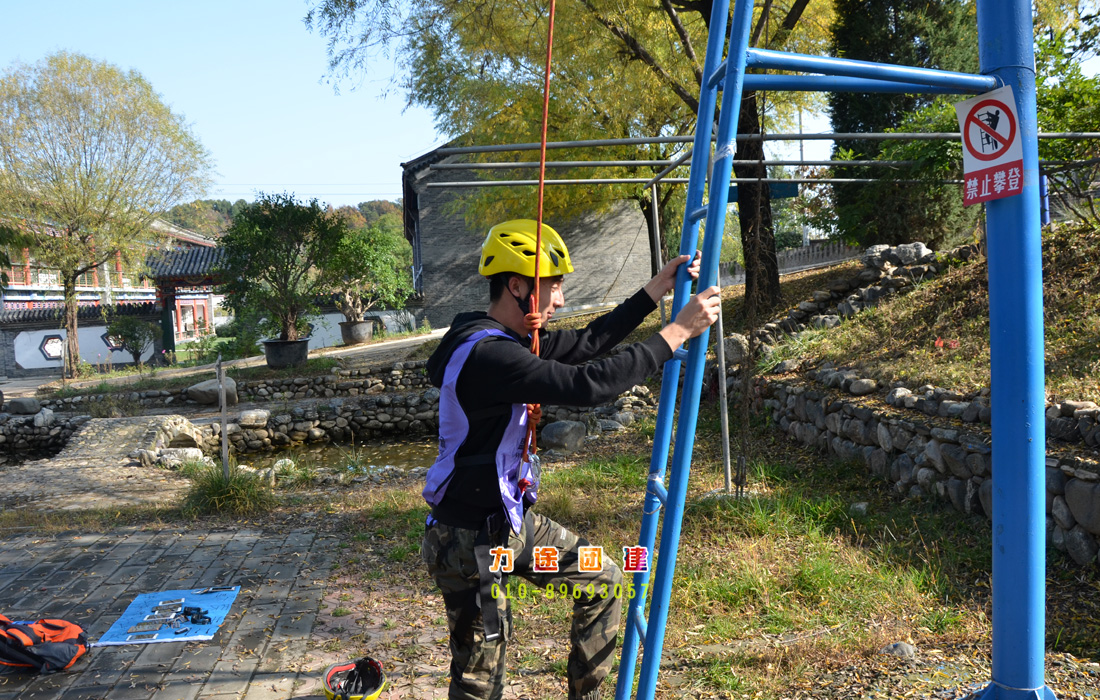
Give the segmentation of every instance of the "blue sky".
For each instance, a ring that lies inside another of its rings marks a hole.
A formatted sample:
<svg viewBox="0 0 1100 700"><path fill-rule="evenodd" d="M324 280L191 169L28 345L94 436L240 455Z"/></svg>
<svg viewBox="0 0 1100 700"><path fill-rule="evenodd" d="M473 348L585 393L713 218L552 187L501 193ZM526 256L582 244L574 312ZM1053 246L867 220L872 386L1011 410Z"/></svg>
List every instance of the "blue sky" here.
<svg viewBox="0 0 1100 700"><path fill-rule="evenodd" d="M377 70L353 90L351 83L340 84L340 95L324 80L327 64L324 38L306 29L302 20L310 6L303 0L223 1L191 0L187 2L53 0L4 2L0 34L0 69L7 69L15 60L32 63L60 49L77 52L142 73L173 111L183 115L216 162L215 184L209 197L252 200L256 191L290 191L337 205L400 197L400 163L417 157L447 140L435 131L430 113L420 108L403 111L404 97L396 90L382 98L394 71L391 63L379 62Z"/></svg>

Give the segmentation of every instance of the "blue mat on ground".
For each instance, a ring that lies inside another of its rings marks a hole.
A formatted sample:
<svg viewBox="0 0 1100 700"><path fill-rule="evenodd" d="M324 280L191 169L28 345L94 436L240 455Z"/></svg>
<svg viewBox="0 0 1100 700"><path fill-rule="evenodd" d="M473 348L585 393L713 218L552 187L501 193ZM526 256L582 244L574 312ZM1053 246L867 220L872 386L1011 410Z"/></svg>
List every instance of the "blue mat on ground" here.
<svg viewBox="0 0 1100 700"><path fill-rule="evenodd" d="M203 588L162 591L138 595L121 616L93 646L101 646L172 642L204 641L212 639L228 613L240 590L239 586L229 587L219 587L216 591ZM185 608L201 608L210 621L193 622L182 616Z"/></svg>

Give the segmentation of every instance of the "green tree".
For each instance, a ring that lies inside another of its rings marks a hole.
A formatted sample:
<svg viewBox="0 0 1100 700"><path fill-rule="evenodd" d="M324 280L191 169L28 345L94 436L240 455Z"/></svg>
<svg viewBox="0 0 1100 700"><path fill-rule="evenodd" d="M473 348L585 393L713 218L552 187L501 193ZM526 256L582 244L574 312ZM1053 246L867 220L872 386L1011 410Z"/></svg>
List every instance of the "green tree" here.
<svg viewBox="0 0 1100 700"><path fill-rule="evenodd" d="M388 200L372 200L370 201L360 202L357 207L364 218L364 226L368 227L373 226L378 219L386 215L395 215L400 218L401 212L401 207L397 204Z"/></svg>
<svg viewBox="0 0 1100 700"><path fill-rule="evenodd" d="M1076 33L1067 32L1060 34L1051 32L1039 37L1036 60L1037 70L1037 113L1039 130L1052 132L1082 132L1094 130L1100 119L1100 77L1083 75L1076 46ZM1051 195L1074 217L1093 226L1100 226L1100 212L1097 207L1094 183L1100 180L1100 142L1091 139L1073 140L1044 140L1039 141L1040 158L1045 161L1041 170L1048 176Z"/></svg>
<svg viewBox="0 0 1100 700"><path fill-rule="evenodd" d="M391 309L401 309L412 288L411 273L405 259L404 248L408 247L403 238L376 227L368 229L349 230L332 255L325 259L324 265L332 281L332 290L337 296L339 306L347 321L362 321L364 312L376 305Z"/></svg>
<svg viewBox="0 0 1100 700"><path fill-rule="evenodd" d="M331 288L331 277L322 264L336 253L348 233L348 228L340 216L324 209L315 198L307 204L300 203L290 194L261 194L258 200L237 213L221 241L225 252L221 270L229 281L219 287L219 292L226 294L229 304L238 314L251 310L263 312L268 320L264 327L278 332L280 340L298 340L308 318L317 313L316 299Z"/></svg>
<svg viewBox="0 0 1100 700"><path fill-rule="evenodd" d="M972 4L957 0L837 0L833 35L835 55L847 58L975 73L977 66L976 20ZM915 177L913 172L891 173L883 168L836 167L835 174L840 177L881 179L877 184L836 184L833 188L835 212L840 235L862 245L923 240L936 248L953 232L968 229L976 221L977 211L964 209L952 186L898 182ZM845 134L897 129L910 114L934 102L932 96L849 93L830 93L829 108L833 131ZM837 141L833 155L838 159L868 160L877 157L884 147L883 141Z"/></svg>
<svg viewBox="0 0 1100 700"><path fill-rule="evenodd" d="M233 214L247 204L242 198L233 203L226 200L199 199L172 207L161 217L167 221L186 229L214 238L218 237L227 229L231 222Z"/></svg>
<svg viewBox="0 0 1100 700"><path fill-rule="evenodd" d="M363 72L373 52L393 50L407 75L402 84L410 102L433 109L440 129L480 144L537 141L541 124L542 65L545 58L546 16L544 4L521 0L473 4L450 0L320 0L306 18L308 24L330 38L331 67L335 75ZM663 0L658 3L582 0L561 10L556 19L549 131L550 140L631 137L690 132L694 127L711 3L705 0ZM651 219L650 190L633 186L549 188L545 214L549 221L583 209L599 209L624 199L636 201L651 227L676 230L665 246L666 255L677 246L684 188L667 184L658 190L658 221ZM756 10L752 45L822 52L831 5L804 0L780 1L764 0ZM747 250L762 251L751 268L750 289L770 301L778 298L778 278L767 189L750 184L741 191L740 226ZM487 222L515 216L533 217L535 206L531 188L496 188L461 198L468 221ZM683 145L658 144L642 148L600 149L598 159L669 159L683 153ZM554 177L652 177L662 166L641 165L614 169L553 170ZM764 101L746 93L739 132L760 132ZM768 101L767 119L774 127L803 95ZM761 159L761 141L738 143L738 160ZM594 159L592 152L554 151L555 160ZM763 177L762 165L737 165L738 177ZM502 174L531 178L531 169Z"/></svg>
<svg viewBox="0 0 1100 700"><path fill-rule="evenodd" d="M38 263L59 269L64 293L66 341L66 373L72 375L79 361L76 283L82 274L119 255L127 266L140 265L154 241L150 225L156 216L176 203L202 193L208 182L210 157L179 115L173 114L142 75L76 54L60 52L32 65L16 64L0 77L0 209L27 239Z"/></svg>
<svg viewBox="0 0 1100 700"><path fill-rule="evenodd" d="M350 229L359 229L366 228L368 225L364 216L358 208L348 205L344 205L334 210L344 221Z"/></svg>
<svg viewBox="0 0 1100 700"><path fill-rule="evenodd" d="M108 335L120 342L122 349L131 354L136 367L140 367L142 363L141 356L155 341L162 334L159 325L130 316L115 316L108 324L107 329Z"/></svg>

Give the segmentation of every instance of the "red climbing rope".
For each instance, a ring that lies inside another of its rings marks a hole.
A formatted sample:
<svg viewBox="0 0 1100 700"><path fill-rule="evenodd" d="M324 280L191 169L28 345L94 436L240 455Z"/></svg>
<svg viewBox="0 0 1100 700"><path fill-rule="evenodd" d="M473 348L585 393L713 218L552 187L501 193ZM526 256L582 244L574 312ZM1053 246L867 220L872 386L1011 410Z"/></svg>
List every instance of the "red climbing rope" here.
<svg viewBox="0 0 1100 700"><path fill-rule="evenodd" d="M541 236L542 231L546 160L551 66L555 9L555 0L550 0L548 23L547 49L544 82L544 96L541 132L536 235L536 245L535 249L533 301L531 309L532 314L538 315L541 309L539 289L540 278ZM541 407L537 404L529 404L528 409L528 429L523 458L525 462L537 451L535 430L541 414ZM538 356L540 347L539 342L539 326L529 322L529 325L533 325L531 351Z"/></svg>

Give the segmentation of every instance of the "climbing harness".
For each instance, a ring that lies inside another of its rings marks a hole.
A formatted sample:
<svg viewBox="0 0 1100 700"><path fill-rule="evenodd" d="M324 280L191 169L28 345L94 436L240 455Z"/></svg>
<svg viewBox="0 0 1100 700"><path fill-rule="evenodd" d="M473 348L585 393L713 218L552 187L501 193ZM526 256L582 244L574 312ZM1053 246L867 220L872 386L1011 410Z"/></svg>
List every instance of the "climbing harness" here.
<svg viewBox="0 0 1100 700"><path fill-rule="evenodd" d="M381 663L369 657L364 657L356 661L329 666L324 673L323 682L324 693L328 700L377 700L386 686L386 678L383 672Z"/></svg>

